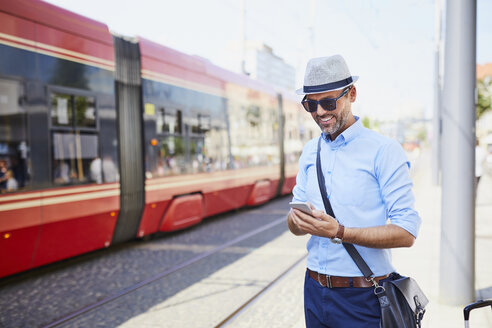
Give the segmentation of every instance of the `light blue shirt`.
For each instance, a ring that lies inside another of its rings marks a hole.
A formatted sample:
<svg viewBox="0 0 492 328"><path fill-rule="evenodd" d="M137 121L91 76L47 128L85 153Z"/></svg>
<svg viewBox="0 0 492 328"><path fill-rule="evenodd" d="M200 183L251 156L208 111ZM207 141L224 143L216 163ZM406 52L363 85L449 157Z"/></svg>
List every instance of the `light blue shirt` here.
<svg viewBox="0 0 492 328"><path fill-rule="evenodd" d="M327 193L336 217L345 227L365 227L382 226L389 222L406 230L416 238L422 220L414 209L414 197L411 189L413 185L409 173L410 164L401 146L395 141L362 126L361 122L357 116L357 121L343 132L333 142L322 132L321 153L321 163L326 185ZM308 252L307 267L311 270L335 276L363 276L343 246L339 244L333 244L329 238L311 236L307 245ZM293 190L293 201L308 201L320 210L325 211L317 179L316 166L316 159L318 138L314 138L306 144L299 160L299 169L296 184ZM377 249L354 245L377 277L395 271L391 261L391 249Z"/></svg>

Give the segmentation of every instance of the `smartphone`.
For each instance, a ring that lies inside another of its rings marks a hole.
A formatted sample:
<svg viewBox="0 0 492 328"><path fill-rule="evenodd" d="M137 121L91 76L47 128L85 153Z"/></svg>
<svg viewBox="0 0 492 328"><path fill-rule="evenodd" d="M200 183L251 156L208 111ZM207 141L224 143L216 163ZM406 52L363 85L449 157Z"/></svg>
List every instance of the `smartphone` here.
<svg viewBox="0 0 492 328"><path fill-rule="evenodd" d="M313 215L312 211L308 204L304 202L290 202L289 204L291 208L294 208L299 210L307 214L312 215Z"/></svg>

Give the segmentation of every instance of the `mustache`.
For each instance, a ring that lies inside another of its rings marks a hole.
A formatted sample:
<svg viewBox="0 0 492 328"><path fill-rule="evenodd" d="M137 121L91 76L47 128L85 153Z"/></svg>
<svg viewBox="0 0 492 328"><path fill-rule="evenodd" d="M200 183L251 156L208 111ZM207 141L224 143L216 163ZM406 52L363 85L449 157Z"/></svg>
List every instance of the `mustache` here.
<svg viewBox="0 0 492 328"><path fill-rule="evenodd" d="M322 118L337 117L337 115L333 114L324 114L326 115L323 115L319 116L321 115L316 115L316 119L317 118L321 119Z"/></svg>

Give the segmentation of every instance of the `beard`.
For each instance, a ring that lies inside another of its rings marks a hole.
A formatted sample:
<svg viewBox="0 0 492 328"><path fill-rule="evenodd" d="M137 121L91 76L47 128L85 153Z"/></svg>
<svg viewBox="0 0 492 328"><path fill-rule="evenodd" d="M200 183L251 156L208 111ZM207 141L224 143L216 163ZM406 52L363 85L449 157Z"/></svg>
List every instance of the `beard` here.
<svg viewBox="0 0 492 328"><path fill-rule="evenodd" d="M342 110L337 114L329 114L325 116L333 116L332 120L335 122L328 126L324 126L321 121L321 117L318 116L315 118L316 122L320 127L323 132L327 135L331 135L335 134L341 130L347 123L349 119L350 111L349 111L344 108L342 108Z"/></svg>

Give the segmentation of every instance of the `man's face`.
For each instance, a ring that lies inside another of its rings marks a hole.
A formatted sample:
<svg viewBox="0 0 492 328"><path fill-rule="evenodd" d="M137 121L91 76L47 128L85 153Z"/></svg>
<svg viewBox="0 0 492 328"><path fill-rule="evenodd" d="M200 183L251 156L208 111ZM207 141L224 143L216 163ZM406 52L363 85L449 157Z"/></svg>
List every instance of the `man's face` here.
<svg viewBox="0 0 492 328"><path fill-rule="evenodd" d="M349 126L353 118L351 111L351 103L355 101L356 93L355 85L352 88L348 93L348 94L338 99L336 109L332 111L327 111L318 105L317 111L310 113L315 121L320 127L323 132L330 135L332 139L334 139ZM325 98L337 98L344 90L338 90L336 91L332 91L316 94L307 95L307 99L318 101Z"/></svg>

